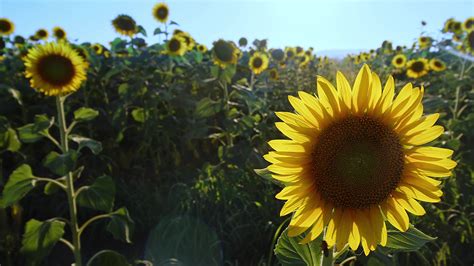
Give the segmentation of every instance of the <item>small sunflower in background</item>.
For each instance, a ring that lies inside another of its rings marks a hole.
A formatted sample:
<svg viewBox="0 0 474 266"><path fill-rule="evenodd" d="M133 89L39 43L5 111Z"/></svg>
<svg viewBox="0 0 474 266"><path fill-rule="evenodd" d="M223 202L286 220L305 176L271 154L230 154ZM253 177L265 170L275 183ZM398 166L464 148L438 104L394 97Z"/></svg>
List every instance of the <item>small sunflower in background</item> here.
<svg viewBox="0 0 474 266"><path fill-rule="evenodd" d="M299 56L303 55L304 53L304 49L302 47L298 46L295 48L296 55Z"/></svg>
<svg viewBox="0 0 474 266"><path fill-rule="evenodd" d="M453 23L451 28L453 33L456 34L462 34L462 24L463 23L457 21L453 22Z"/></svg>
<svg viewBox="0 0 474 266"><path fill-rule="evenodd" d="M268 56L264 53L260 52L255 52L251 57L249 61L249 66L253 73L257 75L261 73L268 68L269 60Z"/></svg>
<svg viewBox="0 0 474 266"><path fill-rule="evenodd" d="M26 42L25 38L19 35L18 35L14 37L13 41L15 45L15 46L19 47L23 47L24 46Z"/></svg>
<svg viewBox="0 0 474 266"><path fill-rule="evenodd" d="M168 6L164 3L159 3L155 5L153 9L153 15L155 19L162 23L166 23L168 19L169 15L169 10Z"/></svg>
<svg viewBox="0 0 474 266"><path fill-rule="evenodd" d="M429 67L428 60L425 58L417 58L419 59L414 59L407 62L407 71L406 73L408 77L415 78L419 78L426 75L429 71Z"/></svg>
<svg viewBox="0 0 474 266"><path fill-rule="evenodd" d="M66 34L65 30L60 27L59 28L58 26L53 28L53 35L58 41L63 40L65 40L67 35Z"/></svg>
<svg viewBox="0 0 474 266"><path fill-rule="evenodd" d="M102 45L98 43L96 43L92 45L91 48L95 53L99 55L103 53L103 49L104 50Z"/></svg>
<svg viewBox="0 0 474 266"><path fill-rule="evenodd" d="M312 56L312 50L306 50L305 53L305 55Z"/></svg>
<svg viewBox="0 0 474 266"><path fill-rule="evenodd" d="M440 72L445 70L446 68L446 64L442 61L440 59L434 58L429 61L429 68L432 70L436 72Z"/></svg>
<svg viewBox="0 0 474 266"><path fill-rule="evenodd" d="M464 44L466 51L474 55L474 31L470 31L466 36L464 43Z"/></svg>
<svg viewBox="0 0 474 266"><path fill-rule="evenodd" d="M301 67L302 68L307 66L311 60L311 57L308 55L306 54L304 54L298 58L299 60L299 67Z"/></svg>
<svg viewBox="0 0 474 266"><path fill-rule="evenodd" d="M79 45L74 45L73 43L72 47L77 54L81 57L86 64L88 64L90 56L89 52L83 46Z"/></svg>
<svg viewBox="0 0 474 266"><path fill-rule="evenodd" d="M405 55L403 54L398 54L394 56L392 60L392 65L396 68L400 69L404 67L405 67L406 63L407 63L407 59Z"/></svg>
<svg viewBox="0 0 474 266"><path fill-rule="evenodd" d="M6 18L0 18L0 36L6 36L11 35L14 31L15 27L13 22Z"/></svg>
<svg viewBox="0 0 474 266"><path fill-rule="evenodd" d="M277 69L273 68L269 71L269 75L271 80L276 81L279 79L279 75Z"/></svg>
<svg viewBox="0 0 474 266"><path fill-rule="evenodd" d="M192 38L190 34L186 32L180 31L173 35L183 38L186 44L186 46L189 51L193 50L196 45L194 38Z"/></svg>
<svg viewBox="0 0 474 266"><path fill-rule="evenodd" d="M449 18L451 19L446 20L444 24L444 26L442 32L447 33L447 32L451 32L452 30L452 26L455 21L453 18Z"/></svg>
<svg viewBox="0 0 474 266"><path fill-rule="evenodd" d="M30 78L31 87L43 93L48 96L65 95L73 92L77 90L86 78L87 65L81 57L72 47L65 43L48 43L36 46L28 50L28 54L24 60L26 69L25 74L26 78Z"/></svg>
<svg viewBox="0 0 474 266"><path fill-rule="evenodd" d="M223 40L224 39L219 39L219 40L213 43L212 54L213 52L214 63L222 68L224 68L229 65L233 65L237 63L237 61L239 58L240 51L239 50L232 42Z"/></svg>
<svg viewBox="0 0 474 266"><path fill-rule="evenodd" d="M35 37L39 40L47 40L49 35L48 31L45 29L38 29L35 34Z"/></svg>
<svg viewBox="0 0 474 266"><path fill-rule="evenodd" d="M118 33L123 35L132 37L133 36L137 33L138 29L136 22L133 18L127 15L118 15L113 21L112 19L112 24L115 29Z"/></svg>
<svg viewBox="0 0 474 266"><path fill-rule="evenodd" d="M238 42L239 46L242 47L246 47L248 43L247 39L245 37L241 37Z"/></svg>
<svg viewBox="0 0 474 266"><path fill-rule="evenodd" d="M420 38L419 36L418 42L420 49L426 49L430 47L432 42L432 39L429 37L425 36L421 36Z"/></svg>
<svg viewBox="0 0 474 266"><path fill-rule="evenodd" d="M182 56L188 51L186 41L183 37L179 35L174 35L171 39L167 41L165 45L166 49L165 53L174 56Z"/></svg>
<svg viewBox="0 0 474 266"><path fill-rule="evenodd" d="M468 18L463 22L462 27L464 31L469 32L474 30L474 17L469 17L471 18Z"/></svg>
<svg viewBox="0 0 474 266"><path fill-rule="evenodd" d="M287 59L291 59L296 56L296 49L292 47L289 47L285 48L285 56Z"/></svg>
<svg viewBox="0 0 474 266"><path fill-rule="evenodd" d="M289 96L289 102L297 112L275 112L282 121L275 125L288 139L278 139L267 142L273 150L263 157L271 164L267 168L275 179L286 185L275 198L286 201L280 212L281 217L293 213L288 228L288 236L293 237L307 232L300 243L304 244L319 238L325 227L325 240L330 248L334 246L341 251L346 244L355 251L360 245L366 255L375 250L378 245L385 246L388 238L386 221L403 233L409 229L409 219L407 212L420 216L426 213L418 201L439 202L443 193L439 186L441 182L431 177L449 177L456 164L451 158L453 150L424 145L434 140L444 133L443 127L435 124L440 114L423 115L423 88L413 87L410 83L405 85L395 98L395 83L391 75L383 87L378 75L364 65L357 76L352 87L341 72L336 74L337 83L336 87L323 77L317 76L317 97L302 91L298 92L298 97Z"/></svg>
<svg viewBox="0 0 474 266"><path fill-rule="evenodd" d="M206 53L208 49L207 48L204 44L198 44L197 46L197 50L202 53Z"/></svg>
<svg viewBox="0 0 474 266"><path fill-rule="evenodd" d="M278 62L280 62L284 60L285 58L285 52L281 49L275 49L271 51L271 55L272 59Z"/></svg>

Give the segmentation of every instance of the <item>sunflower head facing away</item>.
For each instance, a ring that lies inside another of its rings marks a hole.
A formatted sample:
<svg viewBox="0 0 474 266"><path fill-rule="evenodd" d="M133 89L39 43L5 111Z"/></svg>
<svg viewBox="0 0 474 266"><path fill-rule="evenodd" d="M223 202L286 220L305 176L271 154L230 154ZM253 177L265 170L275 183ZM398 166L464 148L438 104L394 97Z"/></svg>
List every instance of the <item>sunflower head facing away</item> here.
<svg viewBox="0 0 474 266"><path fill-rule="evenodd" d="M429 71L429 67L428 60L425 58L417 58L419 59L414 59L407 62L407 76L413 78L419 78L426 75Z"/></svg>
<svg viewBox="0 0 474 266"><path fill-rule="evenodd" d="M153 9L153 15L155 19L162 23L166 23L169 16L169 10L168 6L164 3L159 3L155 5Z"/></svg>
<svg viewBox="0 0 474 266"><path fill-rule="evenodd" d="M474 55L474 30L468 33L465 39L465 43L466 51L467 51Z"/></svg>
<svg viewBox="0 0 474 266"><path fill-rule="evenodd" d="M224 39L219 39L219 40L213 43L213 47L212 51L215 64L220 66L220 67L224 68L229 65L233 65L236 64L240 53L238 49L232 42L223 40Z"/></svg>
<svg viewBox="0 0 474 266"><path fill-rule="evenodd" d="M455 21L453 18L449 18L451 19L446 20L442 31L446 33L447 32L452 32L452 26Z"/></svg>
<svg viewBox="0 0 474 266"><path fill-rule="evenodd" d="M242 47L246 47L248 43L247 39L245 37L241 37L238 42L239 46Z"/></svg>
<svg viewBox="0 0 474 266"><path fill-rule="evenodd" d="M406 56L403 54L398 54L394 56L392 60L392 64L394 67L399 69L405 67L407 60Z"/></svg>
<svg viewBox="0 0 474 266"><path fill-rule="evenodd" d="M310 63L311 59L312 58L308 55L306 54L302 54L304 55L298 57L299 61L299 67L301 67L301 68L305 67Z"/></svg>
<svg viewBox="0 0 474 266"><path fill-rule="evenodd" d="M278 80L279 79L279 75L277 69L273 68L269 71L269 73L270 79L274 81Z"/></svg>
<svg viewBox="0 0 474 266"><path fill-rule="evenodd" d="M166 42L166 54L168 54L174 56L182 56L188 51L186 41L183 37L179 35L176 35Z"/></svg>
<svg viewBox="0 0 474 266"><path fill-rule="evenodd" d="M272 164L267 169L273 173L273 178L284 183L285 187L275 197L286 201L281 211L281 216L293 213L287 233L291 237L307 232L301 243L306 243L317 238L327 225L325 240L329 247L336 245L339 251L347 244L354 251L361 245L365 254L375 250L378 244L385 246L387 242L387 221L402 232L408 230L409 222L407 211L415 215L424 215L425 211L418 201L438 202L442 193L439 187L441 182L431 177L449 177L456 163L449 158L453 152L448 149L424 146L444 133L443 126L434 125L440 114L423 115L423 88L415 88L410 84L405 85L395 98L395 83L393 78L389 77L384 87L377 75L364 64L352 86L339 71L336 77L336 87L323 77L317 77L317 95L300 91L297 97L289 96L289 100L296 112L277 112L276 115L284 122L277 122L276 126L288 139L271 140L269 144L273 150L263 157Z"/></svg>
<svg viewBox="0 0 474 266"><path fill-rule="evenodd" d="M446 64L442 61L440 59L434 58L429 61L429 68L432 70L436 72L440 72L445 70L446 68Z"/></svg>
<svg viewBox="0 0 474 266"><path fill-rule="evenodd" d="M281 49L275 49L271 51L271 53L272 59L278 62L280 62L284 60L285 58L285 52Z"/></svg>
<svg viewBox="0 0 474 266"><path fill-rule="evenodd" d="M30 49L24 61L26 67L25 76L30 79L30 83L31 87L43 93L48 96L65 95L73 92L77 90L86 78L86 74L87 64L75 50L66 43L45 43L47 44L37 46Z"/></svg>
<svg viewBox="0 0 474 266"><path fill-rule="evenodd" d="M264 53L260 52L255 52L251 57L249 61L249 66L253 73L257 75L261 73L266 69L268 68L269 60L268 56Z"/></svg>
<svg viewBox="0 0 474 266"><path fill-rule="evenodd" d="M9 19L5 18L0 18L0 36L4 36L11 35L14 31L15 27L13 23Z"/></svg>
<svg viewBox="0 0 474 266"><path fill-rule="evenodd" d="M464 31L465 30L466 32L470 32L474 30L474 17L470 17L468 18L464 21L462 25Z"/></svg>
<svg viewBox="0 0 474 266"><path fill-rule="evenodd" d="M130 36L130 37L136 34L138 30L137 24L133 18L127 15L118 15L113 21L112 19L112 24L115 29L118 33L123 35L126 36Z"/></svg>
<svg viewBox="0 0 474 266"><path fill-rule="evenodd" d="M53 30L53 35L59 42L59 40L63 40L66 39L66 34L65 30L60 27L54 27Z"/></svg>
<svg viewBox="0 0 474 266"><path fill-rule="evenodd" d="M48 31L45 29L38 29L35 34L36 38L40 40L47 40L49 35Z"/></svg>

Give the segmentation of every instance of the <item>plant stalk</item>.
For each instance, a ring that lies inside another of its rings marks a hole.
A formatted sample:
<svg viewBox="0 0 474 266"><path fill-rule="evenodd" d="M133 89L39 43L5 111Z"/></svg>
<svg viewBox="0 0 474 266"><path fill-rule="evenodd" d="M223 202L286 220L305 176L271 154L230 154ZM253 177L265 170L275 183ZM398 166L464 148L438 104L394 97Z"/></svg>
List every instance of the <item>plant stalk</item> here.
<svg viewBox="0 0 474 266"><path fill-rule="evenodd" d="M72 172L69 172L66 177L66 190L68 201L70 216L70 227L72 236L72 240L73 250L75 262L75 266L82 266L81 249L78 221L77 220L77 208L75 196L73 175ZM64 109L64 102L67 97L61 96L56 96L56 102L60 135L60 142L62 149L63 153L67 153L69 151L68 142L68 135Z"/></svg>

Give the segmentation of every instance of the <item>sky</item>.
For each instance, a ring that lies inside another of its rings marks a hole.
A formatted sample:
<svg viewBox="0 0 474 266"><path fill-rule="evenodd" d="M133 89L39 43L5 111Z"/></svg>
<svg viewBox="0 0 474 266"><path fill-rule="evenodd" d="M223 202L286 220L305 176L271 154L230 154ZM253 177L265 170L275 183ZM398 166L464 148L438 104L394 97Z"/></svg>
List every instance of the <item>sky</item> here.
<svg viewBox="0 0 474 266"><path fill-rule="evenodd" d="M199 42L208 45L220 38L237 41L241 37L246 37L250 40L257 39L267 39L270 47L300 46L313 47L316 51L369 49L379 47L384 40L391 40L394 45L409 45L424 31L435 37L440 35L439 31L442 27L445 20L451 17L462 20L474 15L474 0L311 0L170 0L166 2L170 9L170 19L178 23L180 27L172 26L171 29L179 28L190 33ZM67 32L69 38L81 42L97 42L105 44L119 36L111 25L111 20L119 14L126 14L131 16L148 31L147 43L154 43L159 40L157 36L153 36L154 29L160 25L151 15L152 7L160 1L140 0L0 0L0 17L6 17L15 23L16 29L15 33L25 36L32 35L40 27L50 30L55 26L62 26ZM421 28L421 20L428 22L425 28Z"/></svg>

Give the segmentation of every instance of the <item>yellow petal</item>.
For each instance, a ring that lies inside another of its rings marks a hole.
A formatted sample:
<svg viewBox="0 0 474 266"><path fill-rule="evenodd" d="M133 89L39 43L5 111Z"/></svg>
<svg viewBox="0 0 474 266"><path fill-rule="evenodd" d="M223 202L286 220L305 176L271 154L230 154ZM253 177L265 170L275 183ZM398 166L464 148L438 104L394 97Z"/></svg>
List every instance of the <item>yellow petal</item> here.
<svg viewBox="0 0 474 266"><path fill-rule="evenodd" d="M434 203L440 201L440 196L438 192L434 192L414 186L410 184L402 183L400 183L396 190L397 190L406 194L407 196L412 197L421 201L430 202Z"/></svg>
<svg viewBox="0 0 474 266"><path fill-rule="evenodd" d="M314 192L314 188L313 186L299 185L289 185L291 186L287 186L281 190L278 194L274 197L281 200L285 200L297 195L301 197L305 197L307 193Z"/></svg>
<svg viewBox="0 0 474 266"><path fill-rule="evenodd" d="M301 212L301 214L299 209L295 214L290 223L288 231L288 236L293 237L298 235L306 231L309 227L313 225L322 213L322 208L319 201L314 199L311 199L312 202L306 205Z"/></svg>
<svg viewBox="0 0 474 266"><path fill-rule="evenodd" d="M365 210L357 210L356 213L356 219L357 225L359 229L361 241L362 246L365 254L368 255L370 252L370 248L373 242L374 237L372 229L369 220L368 215L369 215L367 211Z"/></svg>
<svg viewBox="0 0 474 266"><path fill-rule="evenodd" d="M351 102L352 96L351 87L349 83L342 73L339 70L336 75L336 79L338 92L340 100L341 111L345 113L346 113L351 110Z"/></svg>
<svg viewBox="0 0 474 266"><path fill-rule="evenodd" d="M435 113L421 118L420 119L415 121L400 128L400 130L398 131L400 135L405 135L409 136L421 132L425 131L429 128L433 126L439 118L439 114Z"/></svg>
<svg viewBox="0 0 474 266"><path fill-rule="evenodd" d="M315 128L300 115L288 112L275 112L276 115L284 122L290 125L292 125L298 127L306 128L310 129Z"/></svg>
<svg viewBox="0 0 474 266"><path fill-rule="evenodd" d="M349 245L350 247L353 251L357 250L358 247L360 242L360 235L358 227L356 221L355 212L352 210L350 210L351 214L352 225L349 236Z"/></svg>
<svg viewBox="0 0 474 266"><path fill-rule="evenodd" d="M275 124L277 128L281 132L286 136L295 141L301 143L309 142L312 141L312 138L304 134L299 133L299 132L294 130L284 122L276 122Z"/></svg>
<svg viewBox="0 0 474 266"><path fill-rule="evenodd" d="M317 128L319 127L318 121L315 116L311 113L303 102L303 101L297 98L292 96L288 96L289 101L290 103L299 114L314 127Z"/></svg>
<svg viewBox="0 0 474 266"><path fill-rule="evenodd" d="M408 229L409 225L409 219L407 214L404 208L399 205L392 197L389 197L384 205L385 208L382 208L387 219L392 225L402 232L404 232Z"/></svg>
<svg viewBox="0 0 474 266"><path fill-rule="evenodd" d="M325 225L328 223L332 213L332 207L329 203L325 203L323 209L322 215L320 215L309 232L307 234L304 239L301 240L300 244L305 244L315 239L321 234L323 230Z"/></svg>
<svg viewBox="0 0 474 266"><path fill-rule="evenodd" d="M444 129L443 127L438 125L439 126L434 126L426 130L427 131L417 133L410 136L405 137L402 139L402 143L409 145L417 146L425 144L430 142L434 140L444 133Z"/></svg>
<svg viewBox="0 0 474 266"><path fill-rule="evenodd" d="M370 69L367 65L364 65L359 72L355 80L353 88L352 109L353 113L361 114L365 111L367 107L369 90L371 86L372 75Z"/></svg>
<svg viewBox="0 0 474 266"><path fill-rule="evenodd" d="M447 158L452 156L453 152L454 151L449 149L436 147L422 146L424 147L414 147L407 151L406 154L414 158L422 157L420 155L427 157L434 158Z"/></svg>
<svg viewBox="0 0 474 266"><path fill-rule="evenodd" d="M303 202L305 198L297 197L296 196L288 199L283 206L280 212L280 216L284 216L293 212L300 207Z"/></svg>
<svg viewBox="0 0 474 266"><path fill-rule="evenodd" d="M337 250L341 250L348 242L350 230L352 229L352 224L353 222L350 210L342 210L342 216L337 228L336 240L336 244Z"/></svg>
<svg viewBox="0 0 474 266"><path fill-rule="evenodd" d="M370 221L372 228L374 239L373 245L371 246L371 250L375 250L377 244L381 242L381 240L384 236L383 235L383 230L384 220L381 212L378 206L369 207Z"/></svg>
<svg viewBox="0 0 474 266"><path fill-rule="evenodd" d="M381 97L382 91L382 87L380 79L376 73L372 71L372 81L371 90L369 93L368 110L369 113L372 113Z"/></svg>
<svg viewBox="0 0 474 266"><path fill-rule="evenodd" d="M339 115L340 111L340 106L338 97L336 89L335 89L331 83L324 78L318 75L317 80L317 90L321 105L322 104L327 109L330 114L336 117Z"/></svg>
<svg viewBox="0 0 474 266"><path fill-rule="evenodd" d="M377 104L376 110L381 114L385 113L391 106L393 101L395 86L394 80L392 76L390 76L385 84L380 100Z"/></svg>
<svg viewBox="0 0 474 266"><path fill-rule="evenodd" d="M269 147L273 148L275 151L282 152L287 152L302 153L306 153L311 150L305 145L295 142L291 140L272 140L267 143L271 146Z"/></svg>
<svg viewBox="0 0 474 266"><path fill-rule="evenodd" d="M393 191L392 194L393 197L397 203L411 213L419 216L424 215L426 212L422 206L415 200L412 198L407 196L406 194L395 191Z"/></svg>
<svg viewBox="0 0 474 266"><path fill-rule="evenodd" d="M328 247L332 247L336 243L337 231L337 227L342 216L342 213L340 208L335 208L334 211L333 215L329 222L326 233L325 238L326 241L328 245Z"/></svg>

